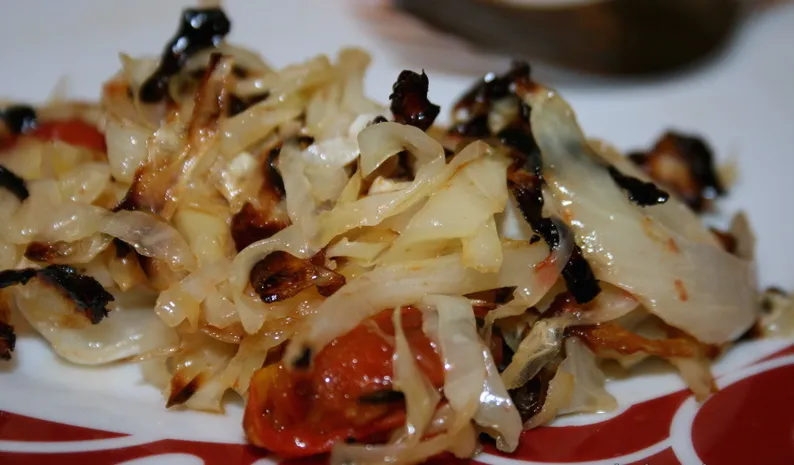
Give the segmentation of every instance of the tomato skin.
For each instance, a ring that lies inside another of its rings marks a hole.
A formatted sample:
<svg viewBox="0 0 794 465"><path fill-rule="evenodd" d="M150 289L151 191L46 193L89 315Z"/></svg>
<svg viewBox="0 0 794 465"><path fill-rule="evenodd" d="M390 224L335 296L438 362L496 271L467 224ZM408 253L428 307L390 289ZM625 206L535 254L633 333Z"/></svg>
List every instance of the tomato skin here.
<svg viewBox="0 0 794 465"><path fill-rule="evenodd" d="M392 389L392 367L393 345L382 336L394 336L390 310L381 313L348 333L334 340L317 355L309 371L290 371L281 363L260 369L252 379L243 424L249 439L254 445L265 448L285 458L296 458L328 452L334 443L351 439L358 441L377 441L405 422L404 402L378 403L360 402L360 398L369 394ZM418 366L435 387L443 386L443 366L434 346L421 331L422 321L420 311L407 307L403 312L403 329Z"/></svg>
<svg viewBox="0 0 794 465"><path fill-rule="evenodd" d="M44 141L49 141L58 140L69 144L86 148L94 151L106 153L106 147L105 136L93 126L78 118L72 118L63 120L43 121L39 122L36 128L30 132L30 135Z"/></svg>

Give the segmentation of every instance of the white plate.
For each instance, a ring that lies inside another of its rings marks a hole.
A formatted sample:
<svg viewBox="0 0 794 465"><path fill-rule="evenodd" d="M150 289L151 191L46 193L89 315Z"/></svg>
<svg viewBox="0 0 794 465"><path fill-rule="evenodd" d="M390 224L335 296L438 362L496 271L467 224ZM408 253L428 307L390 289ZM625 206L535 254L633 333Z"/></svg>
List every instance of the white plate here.
<svg viewBox="0 0 794 465"><path fill-rule="evenodd" d="M664 129L673 128L702 134L710 141L721 161L736 160L740 179L721 208L726 212L746 209L757 232L761 285L776 284L788 289L794 288L791 245L794 213L792 185L794 134L794 5L788 4L750 17L727 52L710 64L661 82L614 82L587 79L538 67L536 77L558 88L574 106L587 133L612 141L624 149L647 147ZM29 330L21 329L14 363L0 369L0 410L125 435L113 439L56 443L57 438L8 436L8 429L22 421L14 415L0 413L0 463L34 463L28 452L112 449L160 441L160 446L141 449L153 453L192 452L162 438L225 443L244 443L240 425L241 405L231 404L225 416L165 411L159 392L143 383L136 367L117 366L94 369L63 364ZM368 94L385 102L400 69L423 66L430 77L432 101L446 105L488 67L504 68L508 59L477 54L446 37L437 37L385 8L382 2L231 0L224 3L232 22L231 41L259 50L276 67L299 61L319 53L334 54L341 46L356 45L372 50L374 61L366 82ZM113 2L98 0L1 0L0 41L3 45L0 97L40 103L64 76L71 97L96 98L102 81L118 69L117 53L157 55L175 30L178 15L185 2L156 0ZM636 379L614 382L609 386L624 406L680 391L682 384L669 374L648 374ZM787 341L769 341L739 347L717 366L717 373L735 374L737 369L789 345ZM665 451L681 430L645 452L618 460L623 464ZM680 445L672 449L684 463L695 463L695 449ZM579 417L558 422L557 426L605 421L606 417ZM81 463L113 463L123 458L112 455L92 455ZM187 463L174 454L149 463ZM619 459L604 456L610 464Z"/></svg>

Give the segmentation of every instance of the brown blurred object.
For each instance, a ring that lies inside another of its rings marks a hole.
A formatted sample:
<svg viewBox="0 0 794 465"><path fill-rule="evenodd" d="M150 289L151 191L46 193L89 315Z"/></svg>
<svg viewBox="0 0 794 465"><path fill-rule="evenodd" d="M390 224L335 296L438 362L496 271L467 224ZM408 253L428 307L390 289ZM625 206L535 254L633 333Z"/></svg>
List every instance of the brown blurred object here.
<svg viewBox="0 0 794 465"><path fill-rule="evenodd" d="M457 35L478 46L523 58L536 59L558 66L600 74L617 75L648 74L675 70L702 60L717 51L728 42L740 18L740 0L605 0L575 4L533 6L529 4L508 3L495 0L396 0L397 7L414 15L434 27Z"/></svg>

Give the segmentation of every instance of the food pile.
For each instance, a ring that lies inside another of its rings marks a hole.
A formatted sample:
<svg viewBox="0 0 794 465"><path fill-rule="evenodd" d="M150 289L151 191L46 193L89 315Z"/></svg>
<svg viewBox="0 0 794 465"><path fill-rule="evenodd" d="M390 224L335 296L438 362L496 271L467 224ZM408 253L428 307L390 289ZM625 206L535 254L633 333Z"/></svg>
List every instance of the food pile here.
<svg viewBox="0 0 794 465"><path fill-rule="evenodd" d="M359 49L344 49L332 60L323 55L276 71L253 52L227 43L231 23L220 8L185 9L178 32L158 59L121 57L122 70L103 85L100 103L54 102L36 109L23 105L4 105L0 129L0 311L0 356L9 360L16 344L11 313L18 312L68 361L89 366L121 361L140 362L147 380L163 389L167 406L221 412L223 394L233 390L248 400L243 425L250 442L286 458L330 453L333 463L415 463L446 451L463 458L477 454L481 435L505 452L516 449L521 432L568 413L608 411L618 404L605 389L601 363L613 360L628 368L651 356L669 361L700 400L715 390L709 364L738 338L781 333L792 326L789 297L780 291L757 291L752 236L744 215L737 215L729 232L708 229L699 216L727 191L708 147L700 138L669 132L649 151L624 157L607 143L586 138L568 104L555 91L533 81L528 64L516 63L505 75L488 74L453 105L450 128L433 124L441 109L428 100L428 76L408 70L397 75L388 109L364 97L362 82L370 57Z"/></svg>

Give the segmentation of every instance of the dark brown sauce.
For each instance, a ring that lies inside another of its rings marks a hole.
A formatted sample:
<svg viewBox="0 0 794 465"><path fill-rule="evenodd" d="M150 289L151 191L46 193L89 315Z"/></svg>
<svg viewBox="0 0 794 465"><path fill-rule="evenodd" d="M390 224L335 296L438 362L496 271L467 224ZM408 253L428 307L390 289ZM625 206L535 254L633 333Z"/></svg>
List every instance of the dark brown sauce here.
<svg viewBox="0 0 794 465"><path fill-rule="evenodd" d="M179 72L191 56L202 50L218 46L231 29L231 23L221 8L192 9L183 10L180 24L176 34L167 45L162 54L160 63L154 73L144 82L139 91L139 97L143 102L154 103L162 100L166 97L170 78Z"/></svg>

